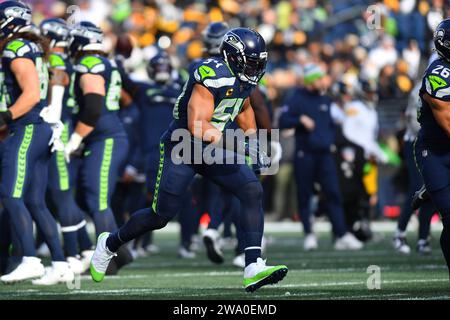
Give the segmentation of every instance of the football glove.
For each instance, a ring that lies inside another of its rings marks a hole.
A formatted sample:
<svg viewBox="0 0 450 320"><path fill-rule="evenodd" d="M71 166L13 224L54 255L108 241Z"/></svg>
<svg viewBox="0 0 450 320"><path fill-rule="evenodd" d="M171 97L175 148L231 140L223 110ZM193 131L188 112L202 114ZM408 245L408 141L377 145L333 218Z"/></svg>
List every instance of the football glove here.
<svg viewBox="0 0 450 320"><path fill-rule="evenodd" d="M53 114L50 106L47 106L42 109L39 115L44 121L50 124L54 124L60 121L57 117Z"/></svg>
<svg viewBox="0 0 450 320"><path fill-rule="evenodd" d="M71 136L68 143L66 145L64 149L64 155L67 163L70 163L70 158L73 153L79 149L83 138L82 136L75 132L71 134Z"/></svg>
<svg viewBox="0 0 450 320"><path fill-rule="evenodd" d="M260 147L259 143L255 138L246 142L245 143L245 152L247 165L251 167L255 173L259 174L263 172L263 171L271 166L271 159L269 155Z"/></svg>
<svg viewBox="0 0 450 320"><path fill-rule="evenodd" d="M52 135L48 145L51 146L51 151L52 153L56 151L64 151L64 144L61 139L64 129L64 124L60 121L57 122L52 124L51 123Z"/></svg>

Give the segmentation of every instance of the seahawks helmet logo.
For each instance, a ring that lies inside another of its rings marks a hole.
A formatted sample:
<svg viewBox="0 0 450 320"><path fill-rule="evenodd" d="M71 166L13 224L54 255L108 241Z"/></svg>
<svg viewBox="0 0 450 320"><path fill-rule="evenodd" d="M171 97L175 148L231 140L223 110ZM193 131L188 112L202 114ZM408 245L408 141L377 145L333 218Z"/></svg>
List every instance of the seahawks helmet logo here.
<svg viewBox="0 0 450 320"><path fill-rule="evenodd" d="M58 35L58 36L67 37L69 34L69 29L63 25L62 25L59 23L53 22L49 22L51 23L46 23L46 24L42 26L42 29L45 33L52 32Z"/></svg>
<svg viewBox="0 0 450 320"><path fill-rule="evenodd" d="M434 35L437 42L441 45L445 47L450 49L450 41L446 40L444 42L445 30L441 29L437 30L436 29L435 35Z"/></svg>
<svg viewBox="0 0 450 320"><path fill-rule="evenodd" d="M29 10L26 9L21 7L10 7L5 9L5 16L9 18L19 18L23 19L27 21L31 21L32 16L31 15L29 11Z"/></svg>
<svg viewBox="0 0 450 320"><path fill-rule="evenodd" d="M244 43L241 40L237 35L233 34L227 34L225 39L223 40L227 43L241 52L244 51L245 47Z"/></svg>
<svg viewBox="0 0 450 320"><path fill-rule="evenodd" d="M84 37L91 40L90 41L91 43L95 42L100 43L103 41L103 34L96 29L92 28L79 27L75 27L70 33L71 36L77 36Z"/></svg>

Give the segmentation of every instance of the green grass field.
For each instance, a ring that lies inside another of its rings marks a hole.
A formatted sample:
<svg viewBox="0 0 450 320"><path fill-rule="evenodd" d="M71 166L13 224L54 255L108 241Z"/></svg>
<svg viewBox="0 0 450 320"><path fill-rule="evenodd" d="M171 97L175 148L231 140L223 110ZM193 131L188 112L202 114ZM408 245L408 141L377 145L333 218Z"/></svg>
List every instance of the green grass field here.
<svg viewBox="0 0 450 320"><path fill-rule="evenodd" d="M0 299L198 299L334 299L450 299L450 288L446 269L443 258L438 246L439 233L433 232L433 253L429 256L421 256L414 252L409 256L398 255L392 250L390 242L392 233L382 233L384 238L376 243L369 244L361 252L338 252L333 250L329 238L322 236L320 243L321 247L317 252L302 252L302 240L299 233L269 233L274 242L267 249L268 264L283 263L289 267L289 272L285 279L276 286L265 287L252 294L245 293L242 287L242 272L231 265L232 252L226 252L227 260L224 265L217 266L210 263L202 249L194 260L182 260L177 257L178 237L175 233L159 233L155 235L156 242L162 249L160 254L139 259L122 270L118 276L107 277L103 283L93 283L89 276L81 276L80 289L70 290L65 284L49 287L37 287L28 282L14 285L0 285ZM381 290L369 290L366 283L370 275L366 272L369 265L378 265L381 270ZM410 244L415 243L415 235L410 234Z"/></svg>

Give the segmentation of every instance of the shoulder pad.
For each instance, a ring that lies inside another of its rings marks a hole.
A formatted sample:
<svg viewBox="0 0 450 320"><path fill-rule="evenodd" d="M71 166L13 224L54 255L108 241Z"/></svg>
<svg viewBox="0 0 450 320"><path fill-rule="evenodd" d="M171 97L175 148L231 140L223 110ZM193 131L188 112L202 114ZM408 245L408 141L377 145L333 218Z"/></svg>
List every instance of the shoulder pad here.
<svg viewBox="0 0 450 320"><path fill-rule="evenodd" d="M439 99L450 100L450 66L446 63L439 59L435 61L430 65L425 74L424 81L424 90L432 97Z"/></svg>
<svg viewBox="0 0 450 320"><path fill-rule="evenodd" d="M231 86L235 84L236 78L231 73L231 72L225 64L225 63L218 60L209 59L205 61L198 65L194 72L194 77L196 81L202 83L207 87L218 88L226 86Z"/></svg>
<svg viewBox="0 0 450 320"><path fill-rule="evenodd" d="M5 47L3 54L4 57L9 58L25 57L28 53L32 53L33 51L28 41L21 39L15 39L8 43Z"/></svg>
<svg viewBox="0 0 450 320"><path fill-rule="evenodd" d="M63 57L55 53L52 53L49 58L49 62L50 68L60 69L61 70L65 70L66 68L66 63Z"/></svg>
<svg viewBox="0 0 450 320"><path fill-rule="evenodd" d="M82 73L86 73L99 74L105 71L106 70L106 66L102 58L95 56L88 56L84 57L77 63L75 67L74 67L77 72Z"/></svg>

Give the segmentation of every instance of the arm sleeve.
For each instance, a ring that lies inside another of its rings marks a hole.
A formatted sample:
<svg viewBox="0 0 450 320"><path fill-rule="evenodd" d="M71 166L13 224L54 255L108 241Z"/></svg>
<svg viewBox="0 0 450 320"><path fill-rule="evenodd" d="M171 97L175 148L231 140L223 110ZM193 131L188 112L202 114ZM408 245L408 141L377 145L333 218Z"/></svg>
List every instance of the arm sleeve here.
<svg viewBox="0 0 450 320"><path fill-rule="evenodd" d="M83 96L84 102L84 107L80 115L79 120L88 126L95 127L101 115L102 107L103 106L105 97L101 95L94 93L88 93Z"/></svg>
<svg viewBox="0 0 450 320"><path fill-rule="evenodd" d="M51 102L49 106L49 112L51 116L54 121L60 121L61 119L63 100L65 89L63 86L59 85L53 85L51 91Z"/></svg>

